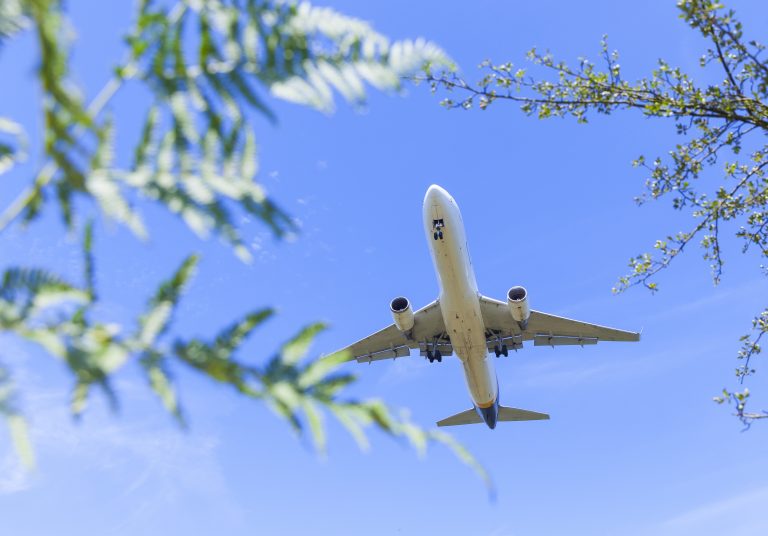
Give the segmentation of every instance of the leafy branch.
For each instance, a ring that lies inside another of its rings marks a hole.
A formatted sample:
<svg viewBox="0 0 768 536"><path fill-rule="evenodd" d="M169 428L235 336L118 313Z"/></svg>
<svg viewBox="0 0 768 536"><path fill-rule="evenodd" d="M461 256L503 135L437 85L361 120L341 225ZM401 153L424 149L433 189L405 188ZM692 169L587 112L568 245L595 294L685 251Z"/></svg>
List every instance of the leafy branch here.
<svg viewBox="0 0 768 536"><path fill-rule="evenodd" d="M448 108L472 109L475 105L484 111L499 100L517 103L524 114L541 118L571 117L586 124L591 113L607 115L626 110L637 110L645 116L670 120L684 140L663 157L648 160L641 155L632 164L647 171L646 193L635 200L640 204L665 197L669 199L674 210L688 210L695 221L690 228L656 241L653 253L643 253L629 260L630 273L620 278L613 292L620 292L639 284L654 292L658 290L657 275L672 264L691 242L698 241L705 260L710 262L714 284L722 278L724 263L720 242L721 231L726 225L737 224L736 236L743 240L743 253L753 248L761 258L768 258L768 147L762 139L768 131L768 66L763 56L765 46L754 40L746 40L734 12L713 0L679 0L681 19L710 42L710 47L700 59L700 67L715 69L723 76L718 84L699 85L686 73L662 60L649 76L632 82L624 78L618 52L609 50L606 37L601 42L601 60L596 64L582 57L574 64L556 60L550 52L529 51L527 57L541 76L533 76L524 68L517 68L511 63L495 64L487 60L479 66L486 74L474 85L456 73L431 71L415 79L428 82L434 92L443 91L449 95L441 103ZM745 364L736 370L740 381L755 371L749 366L750 358L759 352L758 342L767 329L762 314L753 324L753 337L746 335L739 356ZM719 167L723 176L719 183L703 183L699 180L706 168ZM757 418L755 414L743 412L746 396L739 400L739 417L746 421Z"/></svg>
<svg viewBox="0 0 768 536"><path fill-rule="evenodd" d="M205 238L212 231L224 237L244 261L251 257L234 222L232 204L263 223L278 237L296 229L291 218L267 196L255 179L258 169L256 140L253 129L252 113L276 121L264 94L331 112L335 90L351 103L364 103L366 82L379 89L398 89L401 78L428 66L450 67L450 58L435 45L424 40L391 42L365 23L326 8L255 0L181 0L166 6L147 0L140 1L135 22L126 37L127 57L115 69L115 74L87 107L69 76L69 44L63 30L66 18L58 0L27 0L18 4L37 35L41 57L38 77L43 90L47 161L31 185L0 217L0 230L21 215L26 223L38 217L51 189L55 192L66 224L72 227L72 199L77 193L94 199L104 214L126 225L140 238L148 233L135 205L138 198L153 199L178 216L198 235ZM106 113L115 94L130 82L142 86L150 97L141 135L135 147L133 161L128 167L114 161L114 124ZM0 144L0 166L7 153Z"/></svg>
<svg viewBox="0 0 768 536"><path fill-rule="evenodd" d="M0 216L0 231L19 218L26 224L43 214L51 200L58 205L68 230L79 228L76 198L90 199L104 215L123 224L141 238L149 234L139 208L147 199L156 201L203 238L213 232L227 240L242 260L251 258L236 223L238 211L262 222L278 238L295 229L292 220L257 183L258 163L255 122L258 117L277 122L266 97L283 99L330 113L337 93L355 106L365 103L366 85L383 90L398 90L402 78L427 67L452 68L450 59L439 47L422 39L391 42L366 23L328 9L278 1L238 0L178 0L165 3L141 0L126 38L125 58L115 66L114 74L89 102L70 70L71 41L65 5L61 0L12 0L0 3L0 48L25 30L35 35L39 57L36 80L42 90L43 158L29 185ZM423 429L379 400L355 400L343 392L356 378L340 369L342 355L307 360L309 345L324 326L316 323L304 328L266 361L239 358L242 344L274 314L269 308L255 310L223 329L210 340L178 337L171 332L173 317L199 260L195 254L187 257L173 275L159 286L132 328L99 319L92 223L82 228L83 283L77 286L42 268L10 267L3 272L0 287L0 331L31 341L65 364L74 379L70 408L74 416L82 415L96 387L115 408L120 398L111 385L115 375L130 363L136 363L161 403L183 427L187 420L176 390L173 370L185 366L250 398L267 404L299 434L309 433L318 452L326 448L325 417L330 414L342 424L363 449L368 445L367 430L373 428L403 440L422 453L429 443L444 443L491 486L487 472L458 442L443 432ZM129 84L142 89L146 98L142 129L128 162L116 158L119 117L114 111L115 97ZM27 465L34 463L31 447L8 370L0 362L0 411L7 419L16 448ZM0 174L22 170L28 143L21 125L0 116Z"/></svg>
<svg viewBox="0 0 768 536"><path fill-rule="evenodd" d="M295 432L302 435L308 429L318 453L326 449L325 412L335 417L363 449L368 449L367 429L373 427L392 437L404 439L421 454L429 443L444 444L479 475L491 491L492 484L488 474L469 452L449 435L436 430L425 430L409 421L407 413L394 411L382 401L374 399L360 400L347 397L343 390L356 380L355 375L341 371L347 356L337 354L314 360L307 358L311 342L326 326L314 323L302 329L260 366L257 359L238 359L241 345L275 313L270 307L253 311L220 331L212 340L170 338L169 331L181 298L194 273L198 260L196 255L187 257L169 279L161 283L150 300L135 329L123 334L117 325L93 319L95 299L91 229L88 225L83 242L84 287L75 286L44 270L11 268L4 272L0 289L0 331L10 333L38 344L65 363L74 377L71 408L73 415L80 416L86 408L93 386L99 387L114 408L119 400L111 385L111 378L123 367L132 362L139 365L150 387L165 408L185 427L186 421L175 386L171 369L183 365L218 383L228 386L245 396L267 404L280 417L288 421ZM17 407L8 371L0 366L0 412L6 417L19 453L31 465L33 458L25 423Z"/></svg>

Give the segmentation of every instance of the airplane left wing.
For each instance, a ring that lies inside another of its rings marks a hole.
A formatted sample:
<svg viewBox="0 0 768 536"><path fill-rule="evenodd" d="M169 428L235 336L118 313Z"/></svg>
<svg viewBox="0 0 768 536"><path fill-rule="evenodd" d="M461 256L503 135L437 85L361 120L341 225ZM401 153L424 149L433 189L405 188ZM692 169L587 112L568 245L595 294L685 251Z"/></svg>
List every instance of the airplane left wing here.
<svg viewBox="0 0 768 536"><path fill-rule="evenodd" d="M481 311L486 328L494 332L494 337L500 338L512 348L520 347L523 340L533 340L535 346L546 345L550 346L595 344L599 341L639 341L640 337L639 333L622 330L570 319L538 311L532 310L525 330L521 330L512 317L506 303L482 296L480 300Z"/></svg>
<svg viewBox="0 0 768 536"><path fill-rule="evenodd" d="M409 337L392 324L353 344L341 350L349 353L349 360L354 359L361 363L406 356L410 355L410 350L420 348L420 342L447 339L439 302L435 301L414 312L414 326ZM450 355L447 351L443 355Z"/></svg>

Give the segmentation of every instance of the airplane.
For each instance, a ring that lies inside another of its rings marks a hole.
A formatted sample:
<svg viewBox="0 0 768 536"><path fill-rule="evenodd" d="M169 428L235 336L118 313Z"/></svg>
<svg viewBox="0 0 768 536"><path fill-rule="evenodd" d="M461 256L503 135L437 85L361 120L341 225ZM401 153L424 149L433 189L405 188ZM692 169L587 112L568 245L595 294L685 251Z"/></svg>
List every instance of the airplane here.
<svg viewBox="0 0 768 536"><path fill-rule="evenodd" d="M347 353L348 359L363 363L408 356L415 349L432 363L456 353L462 365L473 408L436 422L439 427L484 423L492 430L498 422L513 421L547 420L548 414L500 405L498 383L491 352L498 358L523 347L524 341L533 341L534 346L592 345L600 341L639 341L641 334L569 319L530 309L526 288L513 285L506 294L506 302L483 296L478 290L459 206L449 193L435 183L427 189L423 203L423 222L440 289L438 299L414 312L408 299L402 296L394 298L389 305L394 323L341 350Z"/></svg>

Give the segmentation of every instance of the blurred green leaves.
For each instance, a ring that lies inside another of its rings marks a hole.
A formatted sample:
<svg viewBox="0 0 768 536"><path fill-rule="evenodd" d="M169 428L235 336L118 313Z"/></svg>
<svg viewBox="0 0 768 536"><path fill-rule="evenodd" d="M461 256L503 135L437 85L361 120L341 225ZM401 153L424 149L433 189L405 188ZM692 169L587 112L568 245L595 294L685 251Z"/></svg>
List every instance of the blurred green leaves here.
<svg viewBox="0 0 768 536"><path fill-rule="evenodd" d="M238 357L245 341L275 313L269 308L252 311L220 331L211 339L171 337L170 328L184 290L193 276L198 260L196 255L188 256L173 274L159 285L133 330L93 319L96 291L93 285L92 232L89 224L83 238L84 288L76 287L47 272L40 270L9 269L5 272L0 290L0 328L41 345L68 365L75 379L72 395L72 413L78 417L85 409L93 387L99 387L113 406L117 406L120 397L111 387L110 378L123 366L135 361L141 368L149 385L164 406L182 425L186 423L171 371L174 366L184 365L214 381L230 387L242 395L266 403L300 435L309 433L318 452L323 453L327 444L325 414L331 414L365 450L368 446L366 428L373 427L393 437L403 438L422 454L430 442L444 444L482 477L490 490L492 485L487 473L471 455L448 434L420 428L409 420L407 413L396 414L382 401L347 398L344 390L357 379L340 368L348 362L342 353L312 360L308 358L309 346L325 326L321 324L311 324L302 329L269 358L242 359ZM33 459L24 421L16 407L8 373L0 368L0 411L6 416L21 457L29 463Z"/></svg>
<svg viewBox="0 0 768 536"><path fill-rule="evenodd" d="M334 91L355 105L364 103L366 82L378 89L398 89L402 77L429 66L449 68L452 61L435 45L424 40L391 42L364 22L307 3L267 2L252 0L188 0L167 3L140 1L133 25L126 37L127 55L116 67L114 76L87 106L69 74L69 43L65 31L66 19L62 4L54 0L29 0L18 3L37 35L41 57L38 77L44 92L45 154L48 159L33 183L0 218L0 229L22 214L25 221L33 220L53 193L68 227L73 225L72 203L76 193L94 199L104 214L130 228L140 238L148 233L136 204L143 199L153 199L178 216L201 238L215 231L233 246L235 253L246 262L251 256L235 223L235 209L263 222L278 237L295 229L290 217L267 196L255 179L259 166L253 122L258 116L277 121L266 99L270 95L328 112L333 110ZM149 96L141 135L135 145L133 162L113 161L115 126L105 111L118 90L129 83L145 87ZM0 167L11 153L6 145L0 145Z"/></svg>
<svg viewBox="0 0 768 536"><path fill-rule="evenodd" d="M0 363L0 413L4 417L9 429L10 435L16 451L19 455L24 466L29 469L34 466L34 455L30 440L26 421L18 410L16 404L14 387L10 373L7 368Z"/></svg>
<svg viewBox="0 0 768 536"><path fill-rule="evenodd" d="M744 37L742 25L734 12L715 0L678 0L681 19L705 39L709 47L699 59L700 66L708 71L704 78L694 77L661 59L649 76L635 81L624 79L618 52L609 50L606 36L601 42L601 59L597 64L583 57L571 64L556 60L550 52L531 49L526 57L535 67L531 70L516 69L512 63L495 64L487 60L479 66L486 75L474 85L454 73L427 73L425 77L434 91L442 90L449 95L441 102L445 107L469 109L476 106L484 111L497 101L517 102L524 114L542 118L571 117L584 124L591 114L608 114L634 109L647 117L669 119L683 140L664 156L651 159L640 156L632 164L647 171L646 193L636 198L638 204L667 197L674 210L688 210L694 222L688 229L657 240L652 251L638 255L629 260L629 272L620 279L613 292L620 292L639 284L654 292L658 290L657 275L671 264L692 242L697 241L710 265L715 285L721 280L724 264L720 238L722 229L732 225L743 245L742 252L755 251L762 262L768 257L768 147L764 139L768 131L768 62L765 58L765 44ZM744 335L737 375L740 382L754 372L749 359L760 351L758 342L766 330L762 315L754 319L752 335ZM747 423L759 413L744 413L745 396L736 415ZM720 180L701 180L705 172L708 179L719 172ZM721 82L700 84L701 79Z"/></svg>
<svg viewBox="0 0 768 536"><path fill-rule="evenodd" d="M0 117L0 175L8 171L26 158L26 136L22 126L4 117Z"/></svg>
<svg viewBox="0 0 768 536"><path fill-rule="evenodd" d="M0 5L0 48L3 45L5 40L13 35L27 26L28 20L24 13L21 0L4 0Z"/></svg>
<svg viewBox="0 0 768 536"><path fill-rule="evenodd" d="M343 356L336 355L314 360L307 358L311 342L326 326L312 323L301 330L270 357L241 358L246 340L274 314L271 308L256 309L222 329L211 339L185 338L172 332L174 315L199 262L198 255L189 255L166 281L161 283L132 327L105 320L97 287L92 222L83 223L87 205L77 199L89 200L103 214L143 238L150 234L140 209L150 199L176 215L201 238L215 233L229 243L244 262L251 256L237 223L247 215L262 223L278 238L295 229L291 218L270 199L258 182L258 152L255 126L260 119L277 122L268 100L283 99L327 113L332 113L336 94L356 106L365 104L366 84L380 90L398 90L402 78L428 68L453 69L451 61L439 47L422 39L391 42L367 23L308 3L247 0L140 1L125 39L125 58L115 65L113 77L89 100L71 71L72 29L62 0L12 0L0 2L0 49L4 53L11 39L24 30L34 34L37 46L36 80L42 92L43 139L39 151L44 160L28 186L0 216L0 231L19 218L27 224L39 217L51 202L57 204L67 229L82 231L82 283L75 285L44 269L19 266L5 269L0 287L0 330L41 346L68 367L74 380L70 407L74 416L82 415L96 387L115 409L121 398L111 385L116 372L134 362L163 406L184 426L188 422L176 389L173 370L183 366L268 406L298 434L308 434L318 452L326 451L327 415L336 419L363 449L368 447L367 430L372 428L404 440L422 453L429 443L443 443L490 484L487 474L468 452L445 433L422 429L378 400L357 400L344 394L356 377L342 370ZM120 116L111 107L120 89L130 84L142 88L146 98L141 131L132 145L131 160L116 159L116 140L120 131ZM6 417L16 449L27 466L33 463L31 446L8 369L0 362L0 412ZM0 175L15 170L25 161L29 143L21 125L0 116Z"/></svg>

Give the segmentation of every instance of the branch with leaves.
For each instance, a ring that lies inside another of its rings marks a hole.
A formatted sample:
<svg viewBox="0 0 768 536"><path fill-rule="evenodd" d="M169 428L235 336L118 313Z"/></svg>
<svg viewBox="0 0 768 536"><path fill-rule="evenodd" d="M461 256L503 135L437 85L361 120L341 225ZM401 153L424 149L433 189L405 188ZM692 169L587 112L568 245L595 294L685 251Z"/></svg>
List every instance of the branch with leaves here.
<svg viewBox="0 0 768 536"><path fill-rule="evenodd" d="M358 400L345 397L344 390L357 379L341 369L347 361L345 354L337 354L314 360L307 359L309 348L316 335L326 328L323 324L312 324L302 329L261 365L256 364L260 359L240 359L237 355L242 344L275 313L270 307L253 311L222 330L211 340L170 338L170 327L184 290L193 276L198 260L195 255L186 258L172 276L158 287L133 330L93 319L96 294L93 278L92 232L90 224L86 229L83 242L84 287L73 285L44 270L11 268L5 271L0 286L0 330L36 343L67 365L75 379L70 409L75 417L83 414L93 387L99 387L115 409L120 399L112 387L111 378L122 368L132 362L140 366L151 389L182 426L186 426L186 418L174 385L172 370L174 366L185 365L215 382L231 387L242 395L266 403L280 417L288 421L295 432L301 435L308 428L317 450L322 453L326 447L324 413L332 415L344 426L362 449L368 449L366 428L373 427L393 437L402 438L423 454L429 442L444 444L481 476L490 490L492 486L488 473L466 450L449 435L436 430L425 430L411 422L405 412L396 412L377 399ZM0 368L0 410L6 417L19 452L28 464L33 459L24 421L18 409L7 369Z"/></svg>
<svg viewBox="0 0 768 536"><path fill-rule="evenodd" d="M201 238L214 233L224 238L244 262L251 258L233 211L254 216L278 238L295 229L291 219L257 183L258 159L254 123L257 116L276 122L267 97L283 99L330 113L337 93L355 106L365 103L366 84L380 90L398 90L402 78L429 67L450 68L453 63L439 47L422 39L391 42L363 21L305 3L247 0L180 0L166 3L141 0L128 35L125 59L116 65L113 76L89 102L70 71L69 23L62 0L12 0L0 3L0 47L7 47L21 31L35 34L39 56L37 80L43 95L41 113L44 121L43 160L31 182L0 216L0 231L19 218L26 224L38 218L54 198L68 229L79 229L76 196L91 200L102 214L123 224L141 238L148 234L139 206L151 199L178 216ZM70 408L74 416L82 415L95 387L116 407L120 400L111 383L115 374L130 363L139 364L152 391L183 427L187 420L174 385L172 369L183 365L252 399L266 403L300 435L308 429L318 452L326 447L325 415L335 416L363 449L368 447L367 431L370 427L404 440L422 454L429 443L445 444L492 488L488 474L467 450L444 432L423 429L379 400L356 400L343 394L356 377L341 370L343 355L307 360L309 344L325 326L311 323L265 361L238 358L241 344L274 313L270 308L258 309L221 330L212 340L188 339L171 334L173 314L198 262L191 254L168 280L161 284L133 328L97 319L93 228L90 223L83 228L83 286L75 285L42 268L7 267L0 283L0 331L36 343L67 366L75 380ZM121 118L110 109L120 90L130 84L143 88L147 98L141 134L133 147L131 162L118 161L115 141ZM34 458L9 371L0 361L0 412L6 417L15 445L28 466ZM25 170L29 141L22 125L0 116L0 174Z"/></svg>
<svg viewBox="0 0 768 536"><path fill-rule="evenodd" d="M351 103L364 103L366 82L378 89L398 89L401 78L428 66L449 67L452 62L438 46L424 40L391 42L366 23L328 9L302 4L248 0L186 0L164 5L144 0L139 5L133 27L128 33L126 59L116 66L114 75L87 106L69 75L69 42L64 30L66 21L60 0L19 1L5 13L8 36L25 27L36 32L41 56L38 79L44 94L45 154L48 160L32 183L0 217L0 230L20 216L27 222L37 218L52 190L68 226L72 226L72 202L76 193L94 199L105 215L128 226L138 237L148 234L140 214L135 208L137 200L150 198L179 215L191 229L204 238L212 231L224 237L244 260L251 258L231 215L232 203L268 226L276 236L295 230L291 220L254 181L258 168L252 114L277 121L266 100L267 94L328 112L333 110L334 90ZM144 87L149 96L142 133L134 148L134 161L127 167L114 162L114 123L107 111L118 90L131 83ZM19 159L7 144L0 144L0 164ZM0 125L15 125L4 118Z"/></svg>
<svg viewBox="0 0 768 536"><path fill-rule="evenodd" d="M673 234L655 242L653 253L643 253L629 260L630 272L619 280L613 292L620 292L639 284L652 291L658 290L657 275L670 266L691 242L697 240L711 266L713 280L716 285L722 276L724 263L720 242L721 229L729 225L737 225L736 236L743 240L743 253L754 249L762 260L768 258L768 146L763 142L768 130L768 63L763 55L765 46L754 40L747 40L734 13L713 0L680 0L678 4L683 21L710 42L711 46L700 59L700 67L715 71L723 78L719 84L699 85L686 73L661 59L650 76L632 82L623 77L618 53L609 50L606 38L601 41L601 60L596 64L583 57L574 64L556 60L551 53L532 49L527 56L538 76L510 63L495 64L487 60L479 66L486 73L479 82L472 84L456 73L433 71L414 79L428 82L434 92L442 91L449 95L441 103L448 108L470 109L476 106L485 111L498 100L516 102L524 114L541 118L571 117L584 124L592 113L608 115L627 110L636 110L649 117L666 119L674 123L676 132L685 139L665 156L648 161L641 155L632 164L647 170L646 193L636 198L638 204L667 197L674 209L689 211L695 222L690 229ZM753 335L744 336L745 346L738 355L746 364L736 369L739 382L755 371L749 364L750 357L759 353L759 340L767 331L763 313L753 324ZM721 180L712 187L700 180L705 170L718 167L722 170ZM758 414L743 412L746 395L737 416L747 423Z"/></svg>

